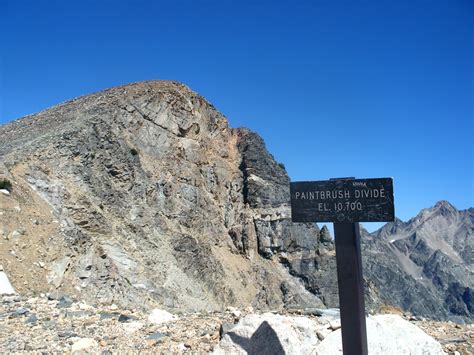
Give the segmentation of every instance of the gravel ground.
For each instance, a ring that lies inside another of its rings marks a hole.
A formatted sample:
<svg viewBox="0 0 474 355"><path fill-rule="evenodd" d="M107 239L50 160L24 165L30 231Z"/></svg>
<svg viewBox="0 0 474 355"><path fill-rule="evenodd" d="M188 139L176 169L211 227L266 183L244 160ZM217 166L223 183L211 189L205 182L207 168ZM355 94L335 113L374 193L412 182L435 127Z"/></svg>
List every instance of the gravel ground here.
<svg viewBox="0 0 474 355"><path fill-rule="evenodd" d="M456 351L460 354L474 354L474 323L462 325L451 322L443 322L427 320L412 320L413 323L442 344L444 351L450 354L454 354Z"/></svg>
<svg viewBox="0 0 474 355"><path fill-rule="evenodd" d="M154 323L148 319L149 315L136 310L120 310L114 305L100 309L80 302L75 302L66 296L54 300L45 296L32 298L17 296L3 296L0 305L0 352L15 353L46 352L69 352L82 349L92 352L104 354L115 352L150 353L210 353L219 341L219 331L222 323L233 323L246 314L253 312L251 308L240 310L230 308L226 311L203 314L181 314L174 320L158 324ZM407 318L441 343L448 354L474 354L474 324L460 325L450 322L438 322L419 319L407 316ZM299 310L291 313L305 313Z"/></svg>

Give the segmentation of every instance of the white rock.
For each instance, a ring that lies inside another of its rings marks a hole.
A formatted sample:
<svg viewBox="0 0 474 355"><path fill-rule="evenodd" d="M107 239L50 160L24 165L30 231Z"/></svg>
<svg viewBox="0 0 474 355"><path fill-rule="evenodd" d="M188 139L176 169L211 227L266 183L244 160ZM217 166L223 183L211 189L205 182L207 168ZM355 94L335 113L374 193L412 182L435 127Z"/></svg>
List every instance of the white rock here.
<svg viewBox="0 0 474 355"><path fill-rule="evenodd" d="M329 321L329 325L332 330L336 330L340 328L341 328L341 323L340 319L332 319L330 320Z"/></svg>
<svg viewBox="0 0 474 355"><path fill-rule="evenodd" d="M236 318L240 318L242 314L241 311L237 310L233 311L230 313Z"/></svg>
<svg viewBox="0 0 474 355"><path fill-rule="evenodd" d="M26 301L28 304L34 304L38 302L38 298L37 297L33 297L29 299Z"/></svg>
<svg viewBox="0 0 474 355"><path fill-rule="evenodd" d="M117 310L118 308L119 307L115 304L111 304L113 305L110 305L109 309L112 310Z"/></svg>
<svg viewBox="0 0 474 355"><path fill-rule="evenodd" d="M227 306L227 311L229 311L234 317L239 318L240 318L241 314L241 311L234 307L230 306L228 308Z"/></svg>
<svg viewBox="0 0 474 355"><path fill-rule="evenodd" d="M79 309L82 310L90 310L94 308L94 307L91 306L84 302L80 302L78 305Z"/></svg>
<svg viewBox="0 0 474 355"><path fill-rule="evenodd" d="M147 289L147 286L146 285L141 283L136 283L138 284L133 284L133 288L134 287L138 289Z"/></svg>
<svg viewBox="0 0 474 355"><path fill-rule="evenodd" d="M133 333L142 328L145 325L141 322L137 321L131 321L133 322L123 323L123 325L122 325L124 330L128 333Z"/></svg>
<svg viewBox="0 0 474 355"><path fill-rule="evenodd" d="M224 335L215 349L214 354L278 353L295 354L318 354L323 355L342 354L341 330L331 331L326 319L316 320L304 317L289 317L268 313L261 315L250 314L246 316L234 327ZM443 354L441 345L414 325L396 315L378 315L367 318L368 344L369 354L403 354L420 355L430 354L439 355ZM325 340L319 342L317 334Z"/></svg>
<svg viewBox="0 0 474 355"><path fill-rule="evenodd" d="M177 347L177 350L182 353L185 353L183 352L187 350L187 349L184 343L179 343Z"/></svg>
<svg viewBox="0 0 474 355"><path fill-rule="evenodd" d="M0 294L14 294L16 293L7 276L5 272L1 271L0 272Z"/></svg>
<svg viewBox="0 0 474 355"><path fill-rule="evenodd" d="M177 317L170 313L166 311L158 309L153 309L151 313L148 318L148 322L155 324L160 324L175 320L177 319Z"/></svg>
<svg viewBox="0 0 474 355"><path fill-rule="evenodd" d="M331 329L325 328L327 329L322 329L317 331L316 334L319 340L322 340L328 336L332 331Z"/></svg>
<svg viewBox="0 0 474 355"><path fill-rule="evenodd" d="M132 272L137 269L138 263L132 259L130 255L123 249L121 245L109 241L102 243L102 248L103 248L108 257L112 259L120 272Z"/></svg>
<svg viewBox="0 0 474 355"><path fill-rule="evenodd" d="M261 315L251 314L241 319L239 323L223 336L220 342L214 350L214 354L244 354L251 353L255 354L266 353L307 354L312 354L319 341L316 335L317 331L327 326L319 323L315 320L304 317L292 317L269 313Z"/></svg>
<svg viewBox="0 0 474 355"><path fill-rule="evenodd" d="M444 354L441 346L438 342L414 325L397 315L378 315L367 318L368 353L372 355L378 354L382 355L389 354L398 354L423 355L428 354L433 355ZM316 348L316 354L323 355L331 355L342 354L342 346L341 331L340 329L328 335Z"/></svg>
<svg viewBox="0 0 474 355"><path fill-rule="evenodd" d="M72 353L80 351L89 350L89 349L98 347L98 342L91 338L83 338L73 343L71 350L73 352Z"/></svg>
<svg viewBox="0 0 474 355"><path fill-rule="evenodd" d="M10 195L10 192L8 190L4 189L0 189L0 193L7 195Z"/></svg>
<svg viewBox="0 0 474 355"><path fill-rule="evenodd" d="M17 238L21 236L21 233L19 231L15 230L13 230L10 235L10 239L13 238Z"/></svg>
<svg viewBox="0 0 474 355"><path fill-rule="evenodd" d="M54 262L50 267L50 271L48 275L47 276L47 281L55 286L56 288L60 286L65 272L69 266L70 262L70 258L66 256Z"/></svg>

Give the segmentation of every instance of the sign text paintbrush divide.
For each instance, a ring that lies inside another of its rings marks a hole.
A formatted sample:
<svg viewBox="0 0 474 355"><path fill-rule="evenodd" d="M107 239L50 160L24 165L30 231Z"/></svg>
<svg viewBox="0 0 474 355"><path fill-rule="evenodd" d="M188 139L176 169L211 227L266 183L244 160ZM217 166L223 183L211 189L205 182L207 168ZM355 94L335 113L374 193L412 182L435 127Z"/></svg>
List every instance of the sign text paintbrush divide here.
<svg viewBox="0 0 474 355"><path fill-rule="evenodd" d="M337 180L302 182L291 183L290 187L292 210L292 217L302 222L316 221L321 222L366 222L375 221L379 222L393 220L394 211L393 204L393 183L391 178L381 178L379 179Z"/></svg>
<svg viewBox="0 0 474 355"><path fill-rule="evenodd" d="M316 199L327 200L335 199L340 198L338 199L347 198L345 199L354 198L372 198L385 197L385 190L383 187L379 189L375 189L353 190L354 191L346 190L320 191L295 192L295 199L308 199L312 200Z"/></svg>

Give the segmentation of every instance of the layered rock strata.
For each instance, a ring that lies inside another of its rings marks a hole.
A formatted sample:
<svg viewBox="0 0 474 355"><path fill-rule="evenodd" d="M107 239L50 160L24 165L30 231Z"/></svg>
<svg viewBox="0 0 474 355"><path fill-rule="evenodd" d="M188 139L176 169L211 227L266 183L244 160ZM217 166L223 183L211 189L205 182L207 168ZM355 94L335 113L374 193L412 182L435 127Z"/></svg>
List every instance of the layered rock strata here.
<svg viewBox="0 0 474 355"><path fill-rule="evenodd" d="M54 292L77 296L95 303L112 303L144 307L159 304L169 309L190 310L218 309L230 305L276 308L293 304L323 305L319 298L305 289L303 282L288 273L305 267L299 257L310 258L319 249L319 229L312 225L294 225L289 218L288 176L267 151L261 138L248 130L229 128L226 118L203 98L180 83L165 81L150 81L119 87L76 99L0 127L0 176L13 182L11 194L0 196L2 211L0 218L3 237L0 242L3 265L18 292Z"/></svg>

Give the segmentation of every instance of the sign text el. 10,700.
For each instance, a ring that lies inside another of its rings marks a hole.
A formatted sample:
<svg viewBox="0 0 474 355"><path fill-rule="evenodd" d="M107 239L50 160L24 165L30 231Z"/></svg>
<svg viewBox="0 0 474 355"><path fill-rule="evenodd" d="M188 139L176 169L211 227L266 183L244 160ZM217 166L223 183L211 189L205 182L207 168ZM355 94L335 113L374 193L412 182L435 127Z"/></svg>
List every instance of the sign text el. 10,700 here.
<svg viewBox="0 0 474 355"><path fill-rule="evenodd" d="M293 222L328 222L343 223L366 222L379 222L394 221L394 215L393 182L392 178L378 178L376 179L337 179L324 181L294 182L290 184L292 218Z"/></svg>

